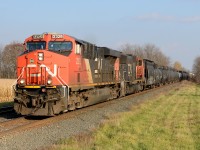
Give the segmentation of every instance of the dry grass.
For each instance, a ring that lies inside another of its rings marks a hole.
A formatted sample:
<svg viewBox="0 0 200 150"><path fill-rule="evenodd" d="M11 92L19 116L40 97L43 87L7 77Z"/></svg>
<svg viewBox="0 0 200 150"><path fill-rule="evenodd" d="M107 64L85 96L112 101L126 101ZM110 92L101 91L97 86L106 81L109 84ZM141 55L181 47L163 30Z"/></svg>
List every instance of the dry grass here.
<svg viewBox="0 0 200 150"><path fill-rule="evenodd" d="M12 86L16 80L14 79L0 79L0 102L8 102L13 101L14 94L13 91Z"/></svg>

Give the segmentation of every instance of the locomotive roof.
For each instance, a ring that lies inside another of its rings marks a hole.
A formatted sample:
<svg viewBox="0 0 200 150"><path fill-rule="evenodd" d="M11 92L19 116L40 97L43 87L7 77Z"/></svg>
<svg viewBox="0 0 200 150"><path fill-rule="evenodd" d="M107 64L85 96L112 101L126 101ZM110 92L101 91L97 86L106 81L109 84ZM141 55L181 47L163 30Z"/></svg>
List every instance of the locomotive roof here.
<svg viewBox="0 0 200 150"><path fill-rule="evenodd" d="M99 47L98 46L99 50L103 51L103 52L105 56L109 56L118 57L118 59L121 55L121 52L120 52L116 50L110 49L112 48L104 47Z"/></svg>
<svg viewBox="0 0 200 150"><path fill-rule="evenodd" d="M94 45L96 44L90 43L90 42L79 39L73 36L67 35L70 37L75 39L75 41L81 44L87 44L85 43L89 44Z"/></svg>
<svg viewBox="0 0 200 150"><path fill-rule="evenodd" d="M145 61L154 62L154 61L147 59L142 59Z"/></svg>

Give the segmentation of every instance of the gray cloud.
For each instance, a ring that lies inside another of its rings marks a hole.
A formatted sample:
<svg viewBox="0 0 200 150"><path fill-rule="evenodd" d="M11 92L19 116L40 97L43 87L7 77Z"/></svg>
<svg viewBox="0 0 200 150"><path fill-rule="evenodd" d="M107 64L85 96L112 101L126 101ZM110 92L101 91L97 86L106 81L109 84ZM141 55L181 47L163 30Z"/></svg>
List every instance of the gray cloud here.
<svg viewBox="0 0 200 150"><path fill-rule="evenodd" d="M137 16L135 16L134 19L145 21L150 21L165 22L174 22L189 23L195 23L200 22L200 16L188 16L180 17L167 15L163 15L159 13L152 13L143 15Z"/></svg>
<svg viewBox="0 0 200 150"><path fill-rule="evenodd" d="M198 22L200 22L200 16L192 16L188 17L184 17L179 20L182 22L191 23L195 22L193 23Z"/></svg>

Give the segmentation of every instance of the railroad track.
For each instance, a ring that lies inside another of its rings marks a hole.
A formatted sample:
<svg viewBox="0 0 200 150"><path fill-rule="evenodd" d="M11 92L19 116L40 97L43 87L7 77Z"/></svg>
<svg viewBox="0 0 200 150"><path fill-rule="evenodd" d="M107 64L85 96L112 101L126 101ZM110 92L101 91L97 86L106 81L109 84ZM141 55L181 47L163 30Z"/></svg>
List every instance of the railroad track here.
<svg viewBox="0 0 200 150"><path fill-rule="evenodd" d="M176 83L174 84L158 87L153 89L145 90L144 92L140 92L135 94L127 95L129 96L119 98L118 100L114 100L108 101L94 105L73 111L66 113L53 117L48 117L44 118L36 117L35 116L30 118L30 116L26 117L21 117L8 121L0 123L0 137L3 136L10 134L18 133L22 132L26 130L30 130L36 128L49 125L64 120L72 118L75 118L84 113L103 108L116 103L120 103L120 101L129 101L129 99L132 99L145 94L150 93L159 89L160 89L170 86L175 87L180 83ZM136 101L136 103L140 102L140 100Z"/></svg>
<svg viewBox="0 0 200 150"><path fill-rule="evenodd" d="M4 135L6 132L7 134L12 132L18 128L19 128L32 123L33 122L35 121L31 120L28 120L24 117L21 117L11 120L3 122L0 123L0 135Z"/></svg>

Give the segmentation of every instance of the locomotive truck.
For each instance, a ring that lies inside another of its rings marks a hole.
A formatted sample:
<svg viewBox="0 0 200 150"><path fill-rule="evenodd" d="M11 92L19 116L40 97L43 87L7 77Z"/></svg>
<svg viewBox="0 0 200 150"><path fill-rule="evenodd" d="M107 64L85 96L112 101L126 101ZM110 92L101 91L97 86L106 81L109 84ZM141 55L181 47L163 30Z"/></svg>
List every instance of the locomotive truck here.
<svg viewBox="0 0 200 150"><path fill-rule="evenodd" d="M61 113L95 104L120 97L149 88L170 82L178 81L180 72L163 67L158 67L153 61L144 59L131 55L126 55L121 52L105 47L99 47L91 43L73 37L65 34L49 33L45 33L41 34L36 34L26 38L24 44L25 50L17 59L17 83L14 89L15 91L14 108L17 113L24 115L47 116L53 116Z"/></svg>

